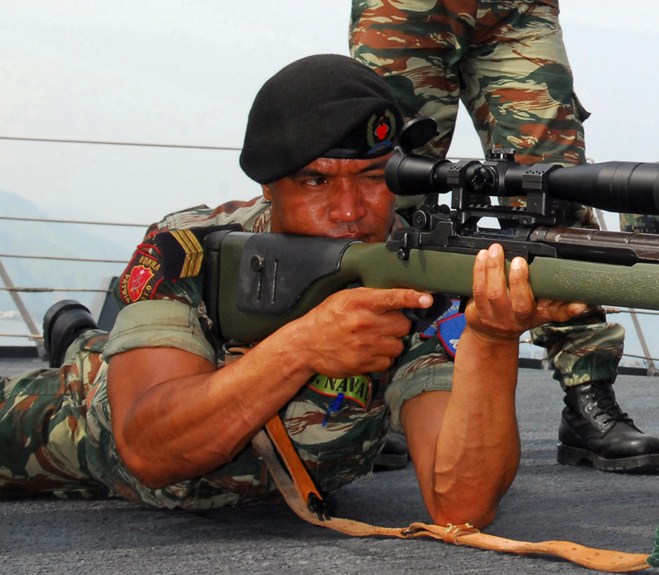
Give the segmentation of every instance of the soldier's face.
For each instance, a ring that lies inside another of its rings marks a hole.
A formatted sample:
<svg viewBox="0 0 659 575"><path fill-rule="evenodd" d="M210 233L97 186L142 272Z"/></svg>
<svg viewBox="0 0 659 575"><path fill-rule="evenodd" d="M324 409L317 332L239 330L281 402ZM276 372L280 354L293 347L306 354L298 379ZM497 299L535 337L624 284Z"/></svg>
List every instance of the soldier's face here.
<svg viewBox="0 0 659 575"><path fill-rule="evenodd" d="M384 168L390 155L367 160L319 158L295 173L263 187L264 197L272 202L272 232L343 238L352 238L367 242L385 241L392 223L394 214L394 196L387 188L384 177Z"/></svg>

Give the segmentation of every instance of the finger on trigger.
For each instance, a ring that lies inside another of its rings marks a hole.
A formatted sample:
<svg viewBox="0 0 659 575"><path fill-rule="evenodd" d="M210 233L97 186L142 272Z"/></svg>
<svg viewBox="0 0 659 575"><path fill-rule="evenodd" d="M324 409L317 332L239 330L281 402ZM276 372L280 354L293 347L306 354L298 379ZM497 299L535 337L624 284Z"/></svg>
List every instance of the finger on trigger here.
<svg viewBox="0 0 659 575"><path fill-rule="evenodd" d="M412 289L404 288L396 288L392 289L381 290L383 296L375 302L375 307L383 311L387 311L398 310L406 308L427 308L431 306L433 302L433 298L430 294Z"/></svg>

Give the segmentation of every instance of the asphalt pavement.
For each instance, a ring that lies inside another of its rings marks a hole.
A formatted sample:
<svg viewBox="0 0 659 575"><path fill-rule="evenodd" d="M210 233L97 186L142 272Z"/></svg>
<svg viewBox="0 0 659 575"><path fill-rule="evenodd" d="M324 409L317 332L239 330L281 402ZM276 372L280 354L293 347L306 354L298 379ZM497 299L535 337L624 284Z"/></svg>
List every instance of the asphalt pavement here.
<svg viewBox="0 0 659 575"><path fill-rule="evenodd" d="M381 538L355 538L307 524L292 513L284 503L222 509L200 513L148 509L116 499L99 501L77 501L42 498L0 501L0 574L85 574L114 573L142 575L189 574L379 574L584 574L593 572L559 559L542 556L525 557L456 546L432 540L404 540ZM568 540L590 546L636 553L651 553L659 520L659 474L610 474L583 467L563 467L555 462L557 428L562 404L562 392L546 370L521 369L518 393L518 411L523 450L520 473L502 502L497 520L484 531L500 536L531 541ZM386 526L399 527L428 519L417 489L412 467L403 470L376 473L338 492L338 515ZM659 436L659 378L621 375L615 387L620 404L644 431ZM0 360L0 374L16 371L16 366Z"/></svg>

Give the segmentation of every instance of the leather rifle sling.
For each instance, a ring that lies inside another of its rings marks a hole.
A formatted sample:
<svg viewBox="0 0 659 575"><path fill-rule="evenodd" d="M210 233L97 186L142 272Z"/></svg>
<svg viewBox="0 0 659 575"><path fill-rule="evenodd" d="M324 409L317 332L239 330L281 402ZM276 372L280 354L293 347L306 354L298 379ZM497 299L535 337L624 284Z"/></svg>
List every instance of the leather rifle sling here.
<svg viewBox="0 0 659 575"><path fill-rule="evenodd" d="M628 572L649 569L650 565L659 566L647 561L654 556L591 548L567 541L524 542L483 533L468 524L443 526L418 522L402 528L381 527L354 520L330 516L322 511L322 497L299 457L279 416L275 416L252 440L253 447L265 463L276 485L292 511L309 523L329 528L344 534L363 537L372 536L385 536L405 539L428 537L457 545L464 545L487 550L524 555L549 555L559 557L591 569L606 572Z"/></svg>

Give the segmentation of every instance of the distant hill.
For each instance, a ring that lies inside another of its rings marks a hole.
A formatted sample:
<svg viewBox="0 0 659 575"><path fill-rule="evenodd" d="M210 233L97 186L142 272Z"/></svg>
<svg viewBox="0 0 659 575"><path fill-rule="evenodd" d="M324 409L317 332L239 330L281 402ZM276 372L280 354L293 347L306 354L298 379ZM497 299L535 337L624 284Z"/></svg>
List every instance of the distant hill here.
<svg viewBox="0 0 659 575"><path fill-rule="evenodd" d="M141 239L144 229L40 222L0 220L0 248L1 260L14 285L21 287L99 288L105 279L117 275L124 269L124 263L95 263L13 258L5 255L18 255L76 257L127 261ZM92 293L70 292L52 292L48 293L20 293L36 324L40 326L44 312L53 303L61 299L76 299L93 308L100 296ZM59 219L66 219L66 215L46 213L34 204L10 192L0 191L0 216ZM28 332L20 319L14 320L16 306L7 291L0 291L0 317L11 317L18 325L8 327L5 319L1 333L15 326L22 333ZM85 220L79 213L69 219ZM9 345L4 339L0 337L0 345Z"/></svg>

